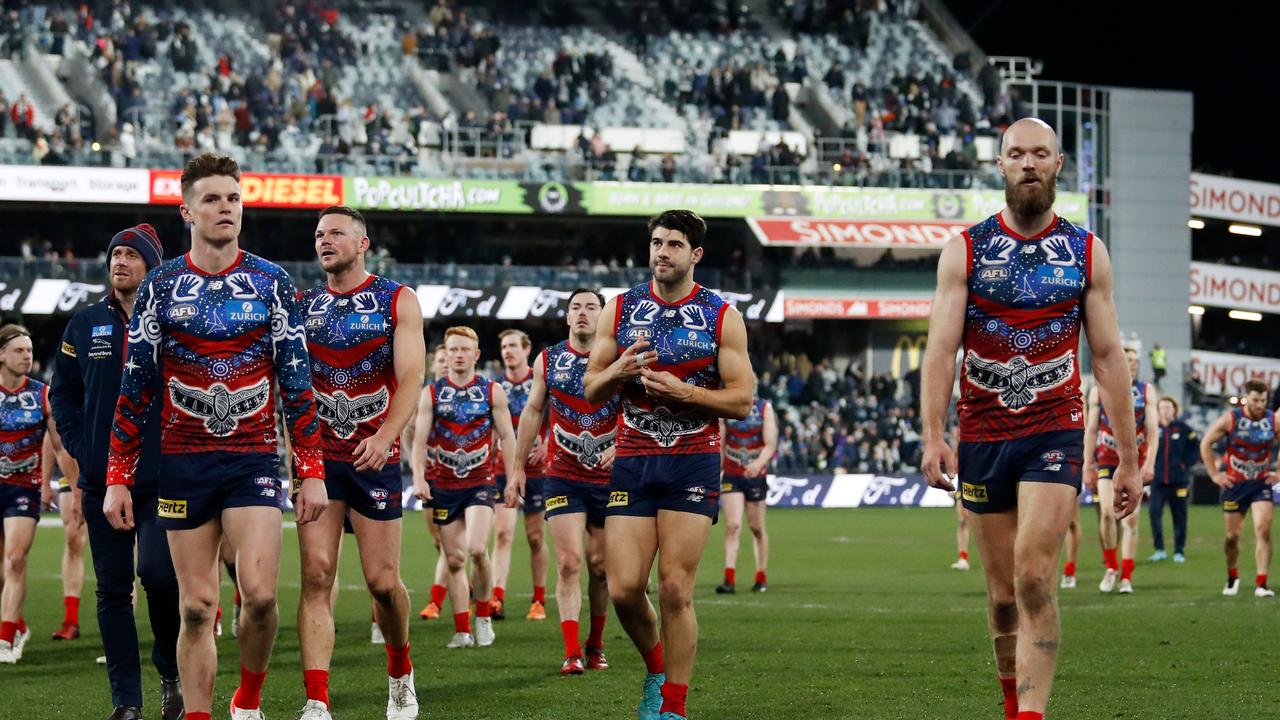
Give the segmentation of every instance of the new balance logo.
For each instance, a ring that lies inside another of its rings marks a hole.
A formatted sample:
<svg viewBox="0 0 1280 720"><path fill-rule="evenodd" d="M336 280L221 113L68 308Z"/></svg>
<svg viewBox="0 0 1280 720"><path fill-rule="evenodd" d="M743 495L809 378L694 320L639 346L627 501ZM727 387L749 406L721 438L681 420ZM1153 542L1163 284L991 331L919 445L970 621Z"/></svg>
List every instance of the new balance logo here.
<svg viewBox="0 0 1280 720"><path fill-rule="evenodd" d="M1010 410L1016 412L1030 405L1036 398L1037 392L1059 386L1071 378L1074 370L1074 353L1070 351L1058 358L1041 363L1031 364L1022 356L1014 356L1007 365L998 361L983 359L970 350L965 359L965 365L969 380L979 387L999 394L999 402Z"/></svg>

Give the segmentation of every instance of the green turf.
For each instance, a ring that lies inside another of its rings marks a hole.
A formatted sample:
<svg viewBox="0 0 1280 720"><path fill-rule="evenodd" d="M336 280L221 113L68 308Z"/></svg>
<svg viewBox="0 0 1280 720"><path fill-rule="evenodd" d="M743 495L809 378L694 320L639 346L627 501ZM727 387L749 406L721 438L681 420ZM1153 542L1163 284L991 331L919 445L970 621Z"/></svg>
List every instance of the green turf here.
<svg viewBox="0 0 1280 720"><path fill-rule="evenodd" d="M697 602L701 625L699 657L688 705L694 718L1000 718L999 699L984 618L985 599L980 568L964 573L946 569L954 554L951 510L860 509L851 511L779 510L768 515L774 544L768 595L715 596L712 589L720 577L721 533L717 527L702 567ZM1051 718L1280 718L1280 686L1275 683L1278 603L1251 597L1252 540L1245 541L1241 597L1222 598L1221 516L1214 508L1194 508L1187 565L1139 563L1134 596L1102 596L1095 590L1101 567L1096 542L1087 538L1082 553L1080 589L1062 594L1064 640ZM553 600L547 623L522 620L529 596L527 550L517 549L507 603L513 618L497 624L497 644L487 650L445 651L452 628L447 621L418 621L434 557L420 515L412 514L406 524L406 574L414 608L412 638L419 693L428 717L462 720L485 718L632 718L643 665L612 617L606 639L613 670L565 680L556 675L562 654ZM59 644L48 640L62 613L59 575L60 529L41 528L32 557L32 585L25 612L35 633L20 664L0 667L0 718L102 718L109 710L105 671L93 661L100 651L92 607L92 577L86 585L84 638ZM368 602L363 592L353 543L345 548L331 695L338 718L376 719L385 716L385 657L381 647L369 643ZM295 718L303 699L295 620L298 586L296 535L287 529L280 598L282 620L263 707L272 720ZM222 655L215 708L225 708L238 679L235 643L228 636L218 643ZM153 668L145 667L144 681L153 712L157 685ZM745 543L740 587L748 586L752 571L749 543ZM139 611L144 642L150 643L145 611ZM1140 559L1151 553L1145 538Z"/></svg>

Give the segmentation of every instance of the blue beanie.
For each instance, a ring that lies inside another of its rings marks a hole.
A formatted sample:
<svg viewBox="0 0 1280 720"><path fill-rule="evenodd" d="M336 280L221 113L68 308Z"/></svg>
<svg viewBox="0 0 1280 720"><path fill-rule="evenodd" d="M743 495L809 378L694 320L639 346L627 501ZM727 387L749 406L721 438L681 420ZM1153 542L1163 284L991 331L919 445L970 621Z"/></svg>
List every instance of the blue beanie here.
<svg viewBox="0 0 1280 720"><path fill-rule="evenodd" d="M116 246L126 246L132 248L142 256L149 271L159 265L163 257L163 247L154 228L150 225L145 223L121 231L114 236L108 247L108 257Z"/></svg>

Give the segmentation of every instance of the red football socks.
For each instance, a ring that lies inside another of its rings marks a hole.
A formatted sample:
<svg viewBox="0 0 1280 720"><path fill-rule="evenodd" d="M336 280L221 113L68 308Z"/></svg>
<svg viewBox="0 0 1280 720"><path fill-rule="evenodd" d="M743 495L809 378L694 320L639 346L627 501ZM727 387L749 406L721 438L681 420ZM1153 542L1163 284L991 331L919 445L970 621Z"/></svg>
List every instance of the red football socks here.
<svg viewBox="0 0 1280 720"><path fill-rule="evenodd" d="M234 594L234 605L238 608L242 606L241 595L237 587Z"/></svg>
<svg viewBox="0 0 1280 720"><path fill-rule="evenodd" d="M206 712L198 712L186 711L184 717L188 720L212 720L211 714Z"/></svg>
<svg viewBox="0 0 1280 720"><path fill-rule="evenodd" d="M72 596L66 596L64 599L64 617L63 624L71 624L78 625L80 602L80 598Z"/></svg>
<svg viewBox="0 0 1280 720"><path fill-rule="evenodd" d="M1135 560L1130 558L1122 560L1121 580L1131 580L1135 566Z"/></svg>
<svg viewBox="0 0 1280 720"><path fill-rule="evenodd" d="M460 613L454 613L455 632L460 633L471 633L470 620L470 614L468 610Z"/></svg>
<svg viewBox="0 0 1280 720"><path fill-rule="evenodd" d="M329 670L304 670L304 683L307 699L322 702L329 709Z"/></svg>
<svg viewBox="0 0 1280 720"><path fill-rule="evenodd" d="M735 584L735 577L736 573L735 568L730 568L726 567L724 571L724 580L725 584L731 585Z"/></svg>
<svg viewBox="0 0 1280 720"><path fill-rule="evenodd" d="M447 591L445 586L436 584L431 587L430 592L430 601L438 607L442 607Z"/></svg>
<svg viewBox="0 0 1280 720"><path fill-rule="evenodd" d="M686 703L689 686L668 682L664 682L661 688L663 700L661 705L660 714L671 712L683 717L687 717Z"/></svg>
<svg viewBox="0 0 1280 720"><path fill-rule="evenodd" d="M1107 569L1114 570L1119 570L1118 551L1114 549L1103 549L1104 565Z"/></svg>
<svg viewBox="0 0 1280 720"><path fill-rule="evenodd" d="M589 637L586 644L587 648L596 651L602 651L604 644L604 631L608 615L591 615L591 627Z"/></svg>
<svg viewBox="0 0 1280 720"><path fill-rule="evenodd" d="M967 550L960 550L959 553L959 558L962 560L968 560L968 554Z"/></svg>
<svg viewBox="0 0 1280 720"><path fill-rule="evenodd" d="M579 642L579 622L576 620L566 620L561 622L561 629L563 637L566 658L576 657L582 654Z"/></svg>
<svg viewBox="0 0 1280 720"><path fill-rule="evenodd" d="M25 617L20 616L16 624L16 628L18 633L25 633L28 631L28 627L25 621Z"/></svg>
<svg viewBox="0 0 1280 720"><path fill-rule="evenodd" d="M1001 677L999 678L1004 700L1004 711L1006 720L1018 720L1018 700L1016 692L1016 677Z"/></svg>
<svg viewBox="0 0 1280 720"><path fill-rule="evenodd" d="M388 661L388 676L392 678L401 678L409 675L413 668L410 658L410 646L407 642L403 647L396 647L390 644L385 645Z"/></svg>
<svg viewBox="0 0 1280 720"><path fill-rule="evenodd" d="M1029 711L1022 711L1017 716L1017 720L1044 720L1044 713Z"/></svg>
<svg viewBox="0 0 1280 720"><path fill-rule="evenodd" d="M17 633L18 629L17 623L11 622L0 623L0 641L5 642L13 643Z"/></svg>
<svg viewBox="0 0 1280 720"><path fill-rule="evenodd" d="M766 575L765 571L756 571L754 582L757 584L766 584Z"/></svg>
<svg viewBox="0 0 1280 720"><path fill-rule="evenodd" d="M663 658L661 642L658 642L651 650L641 653L649 674L658 674L663 673L665 668Z"/></svg>
<svg viewBox="0 0 1280 720"><path fill-rule="evenodd" d="M493 589L493 599L499 601L505 601L505 588L501 586L495 586Z"/></svg>
<svg viewBox="0 0 1280 720"><path fill-rule="evenodd" d="M260 707L261 697L261 690L267 674L265 670L259 673L251 671L241 665L241 682L233 697L232 703L239 709L256 709Z"/></svg>
<svg viewBox="0 0 1280 720"><path fill-rule="evenodd" d="M535 586L533 593L533 602L541 604L545 606L546 602L546 590L545 586Z"/></svg>
<svg viewBox="0 0 1280 720"><path fill-rule="evenodd" d="M1257 575L1256 580L1256 587L1267 587L1267 574L1262 573Z"/></svg>
<svg viewBox="0 0 1280 720"><path fill-rule="evenodd" d="M1232 567L1228 569L1228 577L1231 579L1237 579L1239 575L1238 567Z"/></svg>
<svg viewBox="0 0 1280 720"><path fill-rule="evenodd" d="M492 608L491 603L487 600L482 601L477 601L476 606L476 616L479 618L489 618L492 614Z"/></svg>
<svg viewBox="0 0 1280 720"><path fill-rule="evenodd" d="M1074 577L1076 573L1076 562L1068 562L1064 564L1064 568L1063 572L1064 576Z"/></svg>

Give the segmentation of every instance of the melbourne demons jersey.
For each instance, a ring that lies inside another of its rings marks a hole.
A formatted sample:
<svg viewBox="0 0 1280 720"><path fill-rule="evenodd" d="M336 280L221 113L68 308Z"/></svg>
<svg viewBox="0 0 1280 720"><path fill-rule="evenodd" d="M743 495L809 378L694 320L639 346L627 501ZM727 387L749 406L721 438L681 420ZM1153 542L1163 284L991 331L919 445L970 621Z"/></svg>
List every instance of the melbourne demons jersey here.
<svg viewBox="0 0 1280 720"><path fill-rule="evenodd" d="M745 420L725 420L724 450L725 455L723 471L726 476L744 477L746 467L757 459L765 446L764 429L764 417L766 401L758 398L753 402L750 414Z"/></svg>
<svg viewBox="0 0 1280 720"><path fill-rule="evenodd" d="M964 351L958 407L961 440L966 442L999 441L1055 431L1083 429L1084 417L1077 352L1083 312L1083 295L1090 278L1092 234L1060 218L1036 236L1026 239L1006 227L999 213L964 232L968 257L968 300L963 337Z"/></svg>
<svg viewBox="0 0 1280 720"><path fill-rule="evenodd" d="M491 453L493 438L493 382L477 374L466 386L457 386L446 376L429 386L433 405L433 427L427 446L429 461L428 478L434 486L446 489L462 489L493 484Z"/></svg>
<svg viewBox="0 0 1280 720"><path fill-rule="evenodd" d="M721 389L722 385L717 361L723 317L729 307L721 297L697 284L687 297L674 303L666 303L653 292L650 281L626 292L617 298L615 332L619 353L643 338L650 343L645 352L657 351L657 360L650 367L657 372L667 371L688 384L709 389ZM648 397L639 376L621 386L621 418L617 443L617 456L719 453L719 421L707 413L688 406L659 404Z"/></svg>
<svg viewBox="0 0 1280 720"><path fill-rule="evenodd" d="M553 449L547 471L548 476L601 485L609 484L611 471L598 467L603 453L614 446L617 431L619 398L616 394L597 406L585 401L584 380L589 354L577 353L566 340L556 345L543 351L544 377L548 391Z"/></svg>
<svg viewBox="0 0 1280 720"><path fill-rule="evenodd" d="M506 374L505 369L498 384L502 387L507 396L513 427L518 430L521 415L528 400L533 383L533 371L531 367L520 381L512 381ZM545 466L541 464L534 464L526 461L525 466L526 477L541 477L545 471ZM500 447L494 454L494 463L493 470L495 474L501 475L505 474L505 469L502 451ZM547 440L544 435L543 441Z"/></svg>
<svg viewBox="0 0 1280 720"><path fill-rule="evenodd" d="M323 285L301 293L300 305L306 319L305 324L324 455L329 461L354 462L353 452L362 441L374 435L383 426L397 383L394 363L393 340L396 323L396 302L403 284L371 274L360 286L346 293L338 293ZM388 450L387 462L395 464L401 459L398 436Z"/></svg>
<svg viewBox="0 0 1280 720"><path fill-rule="evenodd" d="M161 452L167 454L205 452L276 453L278 445L273 397L278 389L293 452L295 478L323 478L322 455L303 320L292 281L284 269L242 250L234 263L221 273L209 273L195 266L187 254L170 260L151 271L139 290L127 342L127 357L112 435L107 484L131 484L140 450L141 432L157 391L161 396Z"/></svg>
<svg viewBox="0 0 1280 720"><path fill-rule="evenodd" d="M1095 456L1097 465L1111 467L1120 465L1116 439L1104 409L1100 415ZM1136 434L1140 465L1146 457L1147 449L1145 432L1146 398L1147 383L1136 379L1132 386L1132 399L1136 423Z"/></svg>
<svg viewBox="0 0 1280 720"><path fill-rule="evenodd" d="M1266 410L1262 418L1256 419L1250 418L1242 407L1231 410L1232 428L1228 435L1224 459L1225 471L1229 478L1238 482L1243 481L1264 480L1275 468L1275 454L1276 432L1274 411Z"/></svg>
<svg viewBox="0 0 1280 720"><path fill-rule="evenodd" d="M0 385L0 484L36 489L41 486L42 445L51 411L48 402L48 385L28 378L15 391Z"/></svg>

